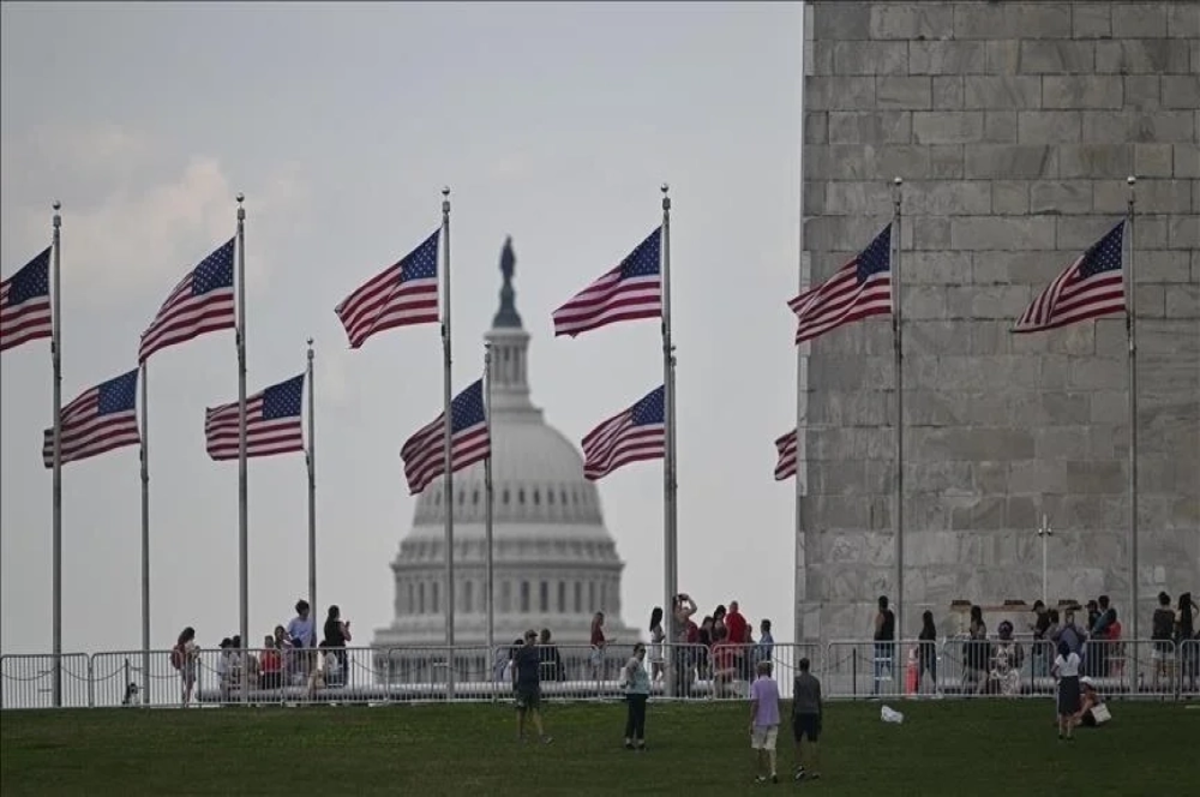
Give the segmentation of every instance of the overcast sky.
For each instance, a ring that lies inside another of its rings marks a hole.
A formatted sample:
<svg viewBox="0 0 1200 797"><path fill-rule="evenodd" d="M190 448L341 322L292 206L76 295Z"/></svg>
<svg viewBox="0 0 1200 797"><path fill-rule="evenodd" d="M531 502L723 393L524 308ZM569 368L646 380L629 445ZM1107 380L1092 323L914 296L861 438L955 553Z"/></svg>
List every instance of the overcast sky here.
<svg viewBox="0 0 1200 797"><path fill-rule="evenodd" d="M138 337L176 281L235 230L235 193L247 194L248 391L300 373L307 336L317 339L319 593L364 632L392 620L392 560L413 512L398 453L402 440L441 411L441 351L436 325L386 332L352 353L332 308L356 286L423 240L439 223L442 184L453 187L454 385L461 390L482 368L482 337L496 308L498 256L506 234L515 239L518 307L530 332L533 399L572 440L663 381L656 321L629 323L572 339L552 339L551 311L630 251L660 220L658 184L672 184L674 327L678 353L680 586L706 609L739 597L749 618L773 617L781 639L791 638L794 552L792 483L773 482L774 439L795 423L793 321L785 303L797 290L802 23L799 4L127 4L4 4L1 11L2 273L7 277L49 243L52 200L63 207L63 401L135 366ZM168 648L183 625L194 625L206 647L238 630L237 464L208 460L203 439L204 408L236 399L237 375L232 331L208 335L151 358L150 397L153 639ZM0 552L3 652L39 652L51 647L51 475L40 463L41 435L52 416L50 346L42 340L5 352L0 363ZM140 645L140 487L137 448L127 448L63 468L64 650L137 649ZM290 617L292 603L307 591L306 480L302 455L250 461L250 621L255 635ZM630 465L599 483L607 524L625 561L623 620L640 628L662 594L662 463Z"/></svg>

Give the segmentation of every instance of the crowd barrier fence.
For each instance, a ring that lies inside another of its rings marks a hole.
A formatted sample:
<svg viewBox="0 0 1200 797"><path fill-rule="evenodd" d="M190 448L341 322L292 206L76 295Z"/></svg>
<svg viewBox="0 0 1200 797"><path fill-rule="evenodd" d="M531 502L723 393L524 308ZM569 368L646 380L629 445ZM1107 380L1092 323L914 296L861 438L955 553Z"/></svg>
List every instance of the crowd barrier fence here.
<svg viewBox="0 0 1200 797"><path fill-rule="evenodd" d="M511 646L432 646L366 648L265 650L198 649L189 661L168 650L60 654L58 672L60 708L203 706L231 705L378 704L429 702L504 701L512 698ZM1052 643L1027 639L951 639L884 642L865 640L833 641L825 645L787 643L707 646L675 644L648 646L645 665L652 675L652 697L683 701L746 700L759 661L770 661L783 698L789 699L801 659L807 658L828 699L1017 698L1053 698L1056 685L1051 670L1056 653ZM1091 640L1084 644L1081 674L1091 677L1104 697L1177 700L1200 699L1200 640ZM611 645L601 651L588 645L540 646L542 694L549 701L613 701L623 699L623 669L632 652L632 644ZM54 708L55 660L53 654L7 654L0 656L0 710ZM674 670L674 693L666 694L666 668Z"/></svg>

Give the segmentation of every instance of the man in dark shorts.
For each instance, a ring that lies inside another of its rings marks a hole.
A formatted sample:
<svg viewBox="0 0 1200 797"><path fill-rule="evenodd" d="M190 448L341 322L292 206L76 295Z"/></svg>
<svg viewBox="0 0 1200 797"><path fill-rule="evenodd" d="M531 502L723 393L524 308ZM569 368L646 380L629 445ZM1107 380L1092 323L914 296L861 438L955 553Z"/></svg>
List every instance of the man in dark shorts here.
<svg viewBox="0 0 1200 797"><path fill-rule="evenodd" d="M794 779L798 781L806 778L817 779L821 776L818 770L818 750L817 745L822 723L822 710L821 685L818 679L810 673L810 661L803 657L798 663L799 672L794 680L793 691L792 722L795 743L796 763ZM807 769L801 743L805 738L808 742Z"/></svg>
<svg viewBox="0 0 1200 797"><path fill-rule="evenodd" d="M527 714L531 719L541 742L548 744L552 739L544 733L540 710L540 677L541 655L536 646L538 636L536 631L530 630L524 634L524 644L515 651L512 671L516 706L518 714L518 741L525 742L525 726Z"/></svg>

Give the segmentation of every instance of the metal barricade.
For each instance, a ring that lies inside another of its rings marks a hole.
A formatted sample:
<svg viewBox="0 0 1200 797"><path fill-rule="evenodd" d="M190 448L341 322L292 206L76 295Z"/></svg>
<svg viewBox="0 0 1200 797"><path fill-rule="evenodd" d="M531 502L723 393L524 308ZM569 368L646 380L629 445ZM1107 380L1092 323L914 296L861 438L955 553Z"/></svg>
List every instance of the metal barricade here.
<svg viewBox="0 0 1200 797"><path fill-rule="evenodd" d="M1180 640L1177 651L1176 663L1177 683L1179 697L1190 699L1200 698L1200 653L1200 639Z"/></svg>
<svg viewBox="0 0 1200 797"><path fill-rule="evenodd" d="M831 642L827 645L822 670L824 693L831 698L899 697L904 693L904 653L915 641L888 642L840 640Z"/></svg>
<svg viewBox="0 0 1200 797"><path fill-rule="evenodd" d="M51 654L7 654L0 657L0 709L35 709L54 708L55 655ZM92 681L89 656L82 653L63 653L59 657L60 708L83 708L92 706Z"/></svg>
<svg viewBox="0 0 1200 797"><path fill-rule="evenodd" d="M187 671L182 660L180 670L174 669L171 650L155 650L144 653L139 651L102 652L92 655L90 663L92 683L93 703L96 707L141 706L165 707L182 705L184 675Z"/></svg>

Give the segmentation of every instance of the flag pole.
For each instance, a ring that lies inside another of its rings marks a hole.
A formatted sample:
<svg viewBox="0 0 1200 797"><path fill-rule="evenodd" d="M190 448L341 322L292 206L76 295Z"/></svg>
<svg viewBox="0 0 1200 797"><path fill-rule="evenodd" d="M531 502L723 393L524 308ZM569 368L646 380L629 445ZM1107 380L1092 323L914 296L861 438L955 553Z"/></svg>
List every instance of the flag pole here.
<svg viewBox="0 0 1200 797"><path fill-rule="evenodd" d="M442 208L442 265L444 273L444 295L442 311L442 332L444 363L443 461L445 493L445 637L448 661L447 672L447 699L452 701L454 694L454 619L454 541L452 451L452 354L451 309L450 246L449 240L450 224L450 188L444 186Z"/></svg>
<svg viewBox="0 0 1200 797"><path fill-rule="evenodd" d="M62 560L61 552L62 532L61 433L61 329L60 280L61 240L61 203L56 200L53 204L54 213L53 217L52 334L51 347L53 378L53 439L52 514L52 566L53 600L52 613L54 666L52 703L54 707L61 707L62 672L61 667L62 641Z"/></svg>
<svg viewBox="0 0 1200 797"><path fill-rule="evenodd" d="M1128 188L1127 215L1129 254L1125 285L1128 352L1129 457L1130 523L1130 541L1129 545L1131 601L1130 608L1132 640L1139 640L1138 605L1139 594L1138 561L1139 523L1138 510L1138 433L1136 347L1136 310L1135 305L1136 289L1134 277L1134 258L1136 247L1134 232L1136 193L1136 176L1130 175L1127 179Z"/></svg>
<svg viewBox="0 0 1200 797"><path fill-rule="evenodd" d="M238 363L239 439L238 449L239 455L238 487L239 495L239 627L242 650L237 653L242 656L249 645L248 574L248 506L247 471L246 340L245 279L244 194L238 193L236 197L237 205L237 330L236 339ZM241 700L246 701L248 697L248 667L241 666Z"/></svg>
<svg viewBox="0 0 1200 797"><path fill-rule="evenodd" d="M492 456L490 452L484 462L485 500L485 535L486 557L485 573L486 603L486 625L487 665L490 680L494 680L491 674L495 643L494 634L494 604L493 485ZM491 365L492 355L490 342L486 342L484 362L485 415L490 449L492 445L491 402Z"/></svg>
<svg viewBox="0 0 1200 797"><path fill-rule="evenodd" d="M665 590L664 611L666 639L670 642L676 642L678 631L675 627L674 601L677 594L677 549L676 526L677 522L676 495L677 488L675 446L675 348L672 340L670 289L670 214L671 202L668 183L661 184L663 219L662 223L660 265L662 284L662 335L664 366L664 409L665 419L664 486L664 561ZM676 687L674 677L684 677L684 673L674 673L672 667L666 666L665 693L674 696Z"/></svg>
<svg viewBox="0 0 1200 797"><path fill-rule="evenodd" d="M308 482L308 547L309 561L308 565L309 599L311 610L316 617L318 612L317 595L316 504L315 423L315 411L314 362L313 337L307 338L307 366L306 373L308 408L308 449L306 453L306 459Z"/></svg>
<svg viewBox="0 0 1200 797"><path fill-rule="evenodd" d="M148 413L148 359L141 363L140 381L141 425L140 475L141 481L141 530L142 630L142 703L147 706L150 702L150 658L151 640L150 617L150 553L149 446Z"/></svg>
<svg viewBox="0 0 1200 797"><path fill-rule="evenodd" d="M895 529L894 533L896 580L895 640L903 640L904 592L903 536L903 502L904 498L903 475L903 435L904 427L903 404L903 369L901 271L901 244L902 178L898 176L893 179L893 219L891 237L894 248L892 305L893 309L894 344L896 391L896 466Z"/></svg>

